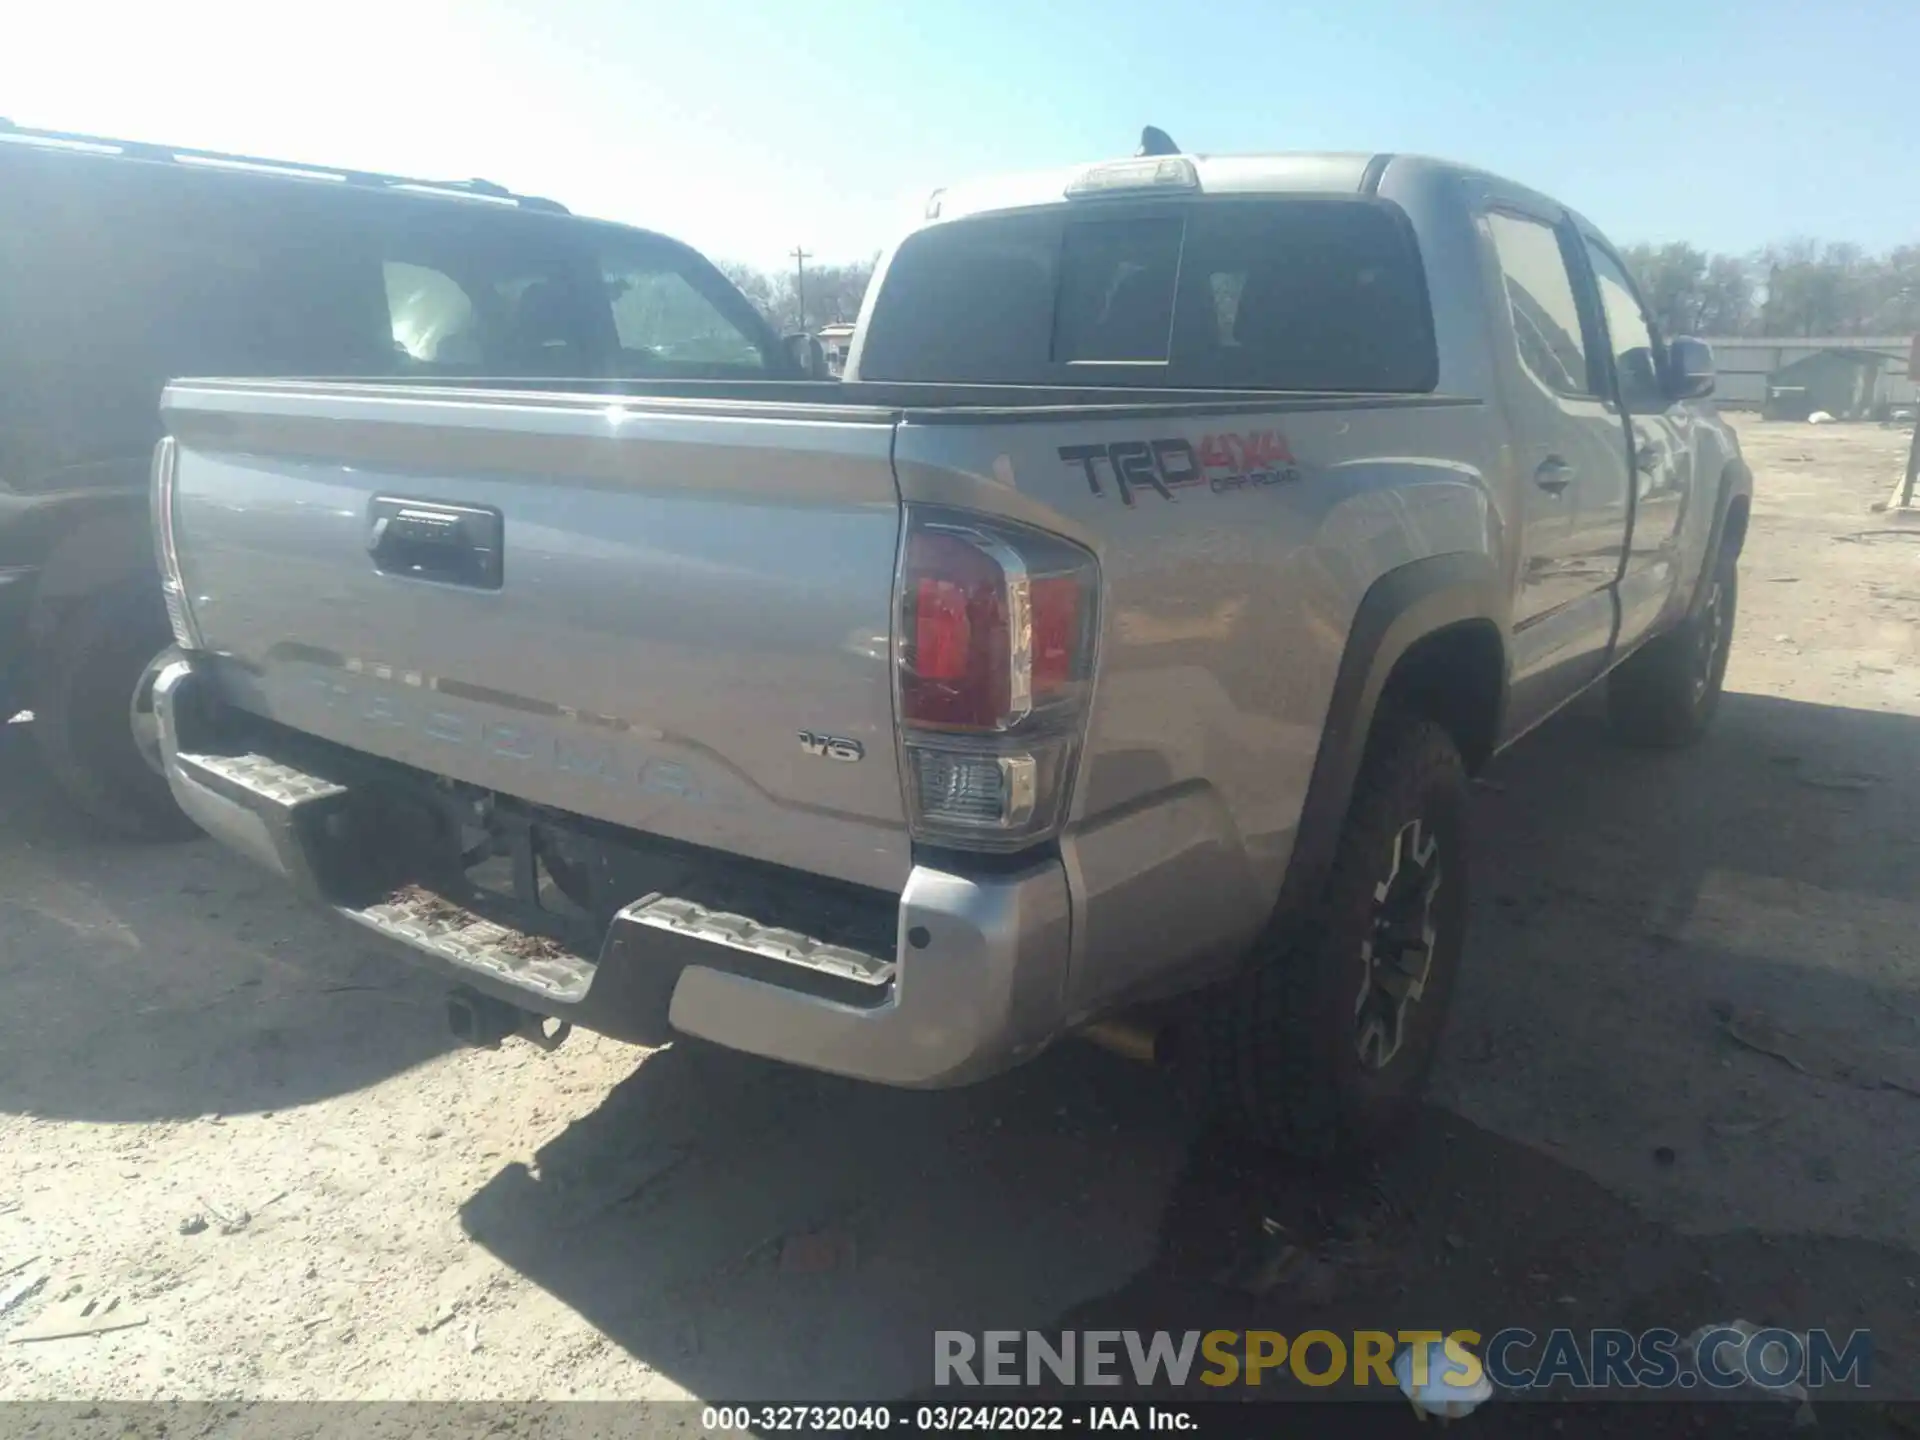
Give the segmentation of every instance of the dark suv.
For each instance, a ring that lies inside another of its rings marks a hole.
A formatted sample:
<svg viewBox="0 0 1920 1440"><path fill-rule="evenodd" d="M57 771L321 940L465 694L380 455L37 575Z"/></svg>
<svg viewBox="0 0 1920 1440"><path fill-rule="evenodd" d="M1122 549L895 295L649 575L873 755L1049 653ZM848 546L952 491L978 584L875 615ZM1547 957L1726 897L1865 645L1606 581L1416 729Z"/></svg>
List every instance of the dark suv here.
<svg viewBox="0 0 1920 1440"><path fill-rule="evenodd" d="M49 773L86 813L111 830L149 837L191 832L152 762L148 664L170 639L150 537L146 479L163 383L174 376L493 377L708 379L804 378L818 363L805 346L782 340L713 265L688 247L652 232L575 217L556 202L514 195L485 181L438 183L20 129L0 120L0 719L27 708Z"/></svg>

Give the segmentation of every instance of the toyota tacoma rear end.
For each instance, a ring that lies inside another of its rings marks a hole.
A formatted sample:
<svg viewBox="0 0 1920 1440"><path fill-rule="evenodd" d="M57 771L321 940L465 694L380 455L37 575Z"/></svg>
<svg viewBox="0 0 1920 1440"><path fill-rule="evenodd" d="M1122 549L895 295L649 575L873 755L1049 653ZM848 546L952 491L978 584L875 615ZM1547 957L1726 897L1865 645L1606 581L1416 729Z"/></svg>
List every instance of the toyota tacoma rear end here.
<svg viewBox="0 0 1920 1440"><path fill-rule="evenodd" d="M536 394L521 397L203 383L173 387L156 482L169 594L190 655L160 679L173 784L184 807L211 831L305 884L360 924L405 941L485 996L643 1042L681 1031L811 1065L903 1084L943 1083L1000 1066L1050 1038L1067 959L1067 886L1059 855L1033 849L1056 833L1086 715L1098 615L1096 565L1085 548L1013 521L899 502L891 466L891 412ZM977 854L977 869L916 861L915 844ZM500 1008L467 1000L471 1025L507 1025Z"/></svg>
<svg viewBox="0 0 1920 1440"><path fill-rule="evenodd" d="M154 686L167 773L178 802L209 831L457 982L456 1025L480 1042L577 1023L647 1044L683 1036L894 1086L946 1086L990 1074L1096 1023L1175 1053L1257 1137L1310 1153L1375 1140L1410 1111L1437 1043L1467 925L1466 776L1502 746L1604 679L1627 738L1676 745L1702 733L1720 691L1750 480L1712 407L1706 347L1657 337L1603 236L1545 196L1442 162L1359 156L1146 157L940 194L875 277L841 382L175 383L153 480L160 558L178 649Z"/></svg>

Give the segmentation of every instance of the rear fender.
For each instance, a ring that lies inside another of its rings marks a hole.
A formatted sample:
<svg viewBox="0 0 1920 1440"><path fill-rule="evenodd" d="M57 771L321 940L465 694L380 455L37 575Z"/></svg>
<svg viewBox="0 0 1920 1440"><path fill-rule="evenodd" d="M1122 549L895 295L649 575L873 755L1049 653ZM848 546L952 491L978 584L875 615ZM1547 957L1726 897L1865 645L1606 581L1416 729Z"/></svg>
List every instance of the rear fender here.
<svg viewBox="0 0 1920 1440"><path fill-rule="evenodd" d="M1504 586L1490 556L1457 552L1428 558L1391 571L1373 583L1356 610L1336 678L1276 915L1281 920L1297 916L1317 898L1332 862L1366 746L1395 668L1421 640L1451 627L1474 622L1490 622L1504 639L1508 631ZM1505 667L1503 663L1499 708L1505 704ZM1497 714L1492 734L1501 732Z"/></svg>

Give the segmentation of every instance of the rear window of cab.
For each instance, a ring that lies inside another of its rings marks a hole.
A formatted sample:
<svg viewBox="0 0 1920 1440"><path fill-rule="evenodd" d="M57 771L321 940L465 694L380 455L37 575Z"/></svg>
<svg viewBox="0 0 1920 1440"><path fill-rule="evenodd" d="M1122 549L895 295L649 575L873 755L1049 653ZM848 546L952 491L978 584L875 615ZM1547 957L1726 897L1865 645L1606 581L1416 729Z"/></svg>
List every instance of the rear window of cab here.
<svg viewBox="0 0 1920 1440"><path fill-rule="evenodd" d="M860 372L865 380L942 383L1115 385L1154 388L1204 387L1364 393L1425 393L1437 384L1437 357L1424 271L1410 224L1397 206L1367 197L1289 196L1071 205L961 219L923 229L905 240L886 271L864 341Z"/></svg>

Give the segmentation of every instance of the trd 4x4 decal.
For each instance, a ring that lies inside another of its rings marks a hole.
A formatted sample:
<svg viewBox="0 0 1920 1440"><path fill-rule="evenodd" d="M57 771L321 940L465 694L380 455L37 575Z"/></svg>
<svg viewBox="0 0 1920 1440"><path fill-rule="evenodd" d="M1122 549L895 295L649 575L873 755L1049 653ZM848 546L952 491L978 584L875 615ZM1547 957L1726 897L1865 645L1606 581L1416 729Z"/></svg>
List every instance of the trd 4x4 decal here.
<svg viewBox="0 0 1920 1440"><path fill-rule="evenodd" d="M1271 485L1299 480L1303 475L1284 436L1274 430L1206 435L1196 445L1182 437L1058 447L1061 462L1080 466L1093 496L1105 496L1108 474L1125 506L1134 506L1136 489L1149 489L1165 500L1174 500L1178 490L1205 486L1215 494L1252 485Z"/></svg>

